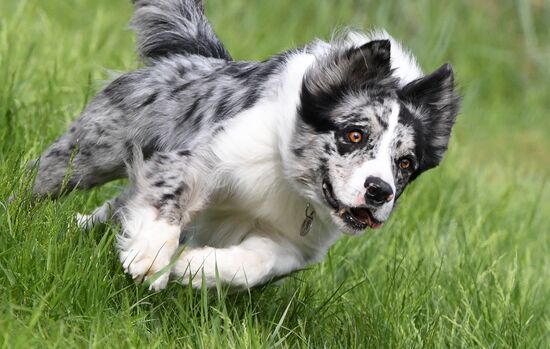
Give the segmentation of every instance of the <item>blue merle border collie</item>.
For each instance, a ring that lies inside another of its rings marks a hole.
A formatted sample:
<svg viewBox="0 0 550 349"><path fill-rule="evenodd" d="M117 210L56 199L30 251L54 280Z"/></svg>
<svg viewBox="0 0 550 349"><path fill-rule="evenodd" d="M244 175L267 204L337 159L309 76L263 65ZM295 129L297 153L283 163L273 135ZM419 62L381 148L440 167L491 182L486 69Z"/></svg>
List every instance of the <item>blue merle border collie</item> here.
<svg viewBox="0 0 550 349"><path fill-rule="evenodd" d="M459 107L451 66L447 64L425 76L412 55L383 30L369 33L348 32L328 42L317 40L305 46L278 54L262 62L233 60L210 26L200 0L134 0L133 26L144 67L120 76L98 93L68 130L47 149L37 162L37 173L33 191L35 197L57 197L72 189L86 189L123 177L129 177L129 187L88 215L77 215L77 222L85 229L112 219L121 225L116 247L124 269L137 282L146 282L152 290L164 289L170 279L196 287L223 284L239 290L259 285L319 261L343 232L355 234L384 225L405 187L420 174L438 165L446 150Z"/></svg>

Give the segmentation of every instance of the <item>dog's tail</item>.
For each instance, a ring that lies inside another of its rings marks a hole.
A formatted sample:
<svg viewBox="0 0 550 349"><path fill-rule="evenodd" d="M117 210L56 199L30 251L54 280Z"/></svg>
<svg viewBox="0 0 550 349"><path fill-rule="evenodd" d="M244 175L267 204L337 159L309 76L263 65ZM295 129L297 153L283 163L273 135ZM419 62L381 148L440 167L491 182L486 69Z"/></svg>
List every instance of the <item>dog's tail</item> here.
<svg viewBox="0 0 550 349"><path fill-rule="evenodd" d="M204 14L204 8L201 0L132 0L135 10L131 24L137 35L137 48L140 55L146 64L151 64L158 59L175 54L195 54L207 57L223 59L228 61L232 60L230 55L215 33Z"/></svg>

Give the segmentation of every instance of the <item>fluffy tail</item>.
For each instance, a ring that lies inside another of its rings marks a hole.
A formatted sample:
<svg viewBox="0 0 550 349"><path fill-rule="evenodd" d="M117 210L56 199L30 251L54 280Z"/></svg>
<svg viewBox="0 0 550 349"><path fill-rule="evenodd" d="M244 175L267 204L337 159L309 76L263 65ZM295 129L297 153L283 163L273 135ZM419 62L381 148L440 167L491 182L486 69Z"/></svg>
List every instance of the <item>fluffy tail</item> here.
<svg viewBox="0 0 550 349"><path fill-rule="evenodd" d="M201 0L132 0L135 8L132 24L137 36L137 46L139 54L146 63L150 64L160 58L175 54L195 54L207 57L223 59L228 61L232 59L230 55L213 30L204 14L204 8Z"/></svg>

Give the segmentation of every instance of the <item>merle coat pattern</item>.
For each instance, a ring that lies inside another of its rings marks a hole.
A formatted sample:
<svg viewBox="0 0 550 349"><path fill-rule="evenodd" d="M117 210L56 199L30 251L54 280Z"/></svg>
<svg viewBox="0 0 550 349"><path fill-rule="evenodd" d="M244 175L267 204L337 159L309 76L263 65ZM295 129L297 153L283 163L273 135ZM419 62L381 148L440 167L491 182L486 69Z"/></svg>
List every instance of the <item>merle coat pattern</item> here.
<svg viewBox="0 0 550 349"><path fill-rule="evenodd" d="M147 281L152 289L163 289L170 278L199 288L204 277L207 287L215 287L217 280L236 288L252 287L320 260L342 231L353 234L383 225L407 184L423 172L440 164L459 108L452 70L449 64L424 77L413 56L384 31L362 34L351 31L329 42L315 41L302 48L288 51L261 62L234 62L204 17L202 3L197 0L136 0L133 26L137 34L137 46L145 67L120 76L97 94L73 125L40 156L33 195L57 197L73 189L87 189L127 175L131 183L123 192L88 215L77 215L84 229L113 218L122 226L116 242L123 267L136 281ZM177 252L181 241L186 242L184 252Z"/></svg>

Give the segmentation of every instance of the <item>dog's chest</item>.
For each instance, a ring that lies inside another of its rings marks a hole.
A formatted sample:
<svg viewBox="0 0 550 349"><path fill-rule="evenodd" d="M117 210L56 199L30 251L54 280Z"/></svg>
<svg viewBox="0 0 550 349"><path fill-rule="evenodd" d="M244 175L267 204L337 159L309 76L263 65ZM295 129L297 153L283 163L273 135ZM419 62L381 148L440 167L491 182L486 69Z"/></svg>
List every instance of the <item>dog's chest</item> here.
<svg viewBox="0 0 550 349"><path fill-rule="evenodd" d="M221 212L251 220L261 229L279 230L286 233L298 230L304 217L305 201L289 184L285 179L275 163L265 162L241 167L227 174L225 181L227 185L221 188L216 201L210 209L214 211Z"/></svg>
<svg viewBox="0 0 550 349"><path fill-rule="evenodd" d="M224 131L217 135L211 147L212 152L216 159L216 165L212 180L216 182L216 189L207 207L197 218L194 225L202 237L202 243L213 245L237 243L248 233L257 232L270 235L299 234L300 226L304 218L305 201L291 186L282 173L282 161L273 122L274 116L269 114L269 108L254 108L243 113L224 125Z"/></svg>
<svg viewBox="0 0 550 349"><path fill-rule="evenodd" d="M209 203L208 207L199 214L192 224L195 233L194 244L221 247L229 246L239 243L250 234L263 235L277 238L294 239L299 237L299 230L304 218L303 211L306 204L293 193L288 193L286 188L277 188L277 184L260 177L248 177L249 181L243 181L242 177L237 181L233 181L226 187L219 190Z"/></svg>

